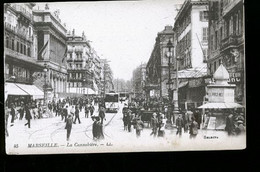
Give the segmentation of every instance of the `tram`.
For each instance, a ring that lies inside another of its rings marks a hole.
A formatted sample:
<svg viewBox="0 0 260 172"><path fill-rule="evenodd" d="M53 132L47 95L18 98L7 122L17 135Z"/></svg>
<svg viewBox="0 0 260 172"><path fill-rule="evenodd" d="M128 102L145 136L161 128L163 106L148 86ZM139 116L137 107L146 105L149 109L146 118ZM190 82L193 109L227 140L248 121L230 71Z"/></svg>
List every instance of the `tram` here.
<svg viewBox="0 0 260 172"><path fill-rule="evenodd" d="M104 103L105 101L106 112L117 113L119 109L119 93L116 93L111 91L111 92L105 94L105 96Z"/></svg>

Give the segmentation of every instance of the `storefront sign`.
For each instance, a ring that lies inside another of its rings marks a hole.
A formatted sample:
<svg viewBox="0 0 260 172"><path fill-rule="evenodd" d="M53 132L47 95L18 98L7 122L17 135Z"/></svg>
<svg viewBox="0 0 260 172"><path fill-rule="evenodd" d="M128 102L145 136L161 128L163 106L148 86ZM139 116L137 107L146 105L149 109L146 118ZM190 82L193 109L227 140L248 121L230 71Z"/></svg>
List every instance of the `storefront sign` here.
<svg viewBox="0 0 260 172"><path fill-rule="evenodd" d="M208 88L208 98L209 102L217 102L215 103L220 102L234 102L234 89L232 88Z"/></svg>
<svg viewBox="0 0 260 172"><path fill-rule="evenodd" d="M241 83L242 77L242 73L240 72L229 72L230 77L228 81L228 83L232 84Z"/></svg>

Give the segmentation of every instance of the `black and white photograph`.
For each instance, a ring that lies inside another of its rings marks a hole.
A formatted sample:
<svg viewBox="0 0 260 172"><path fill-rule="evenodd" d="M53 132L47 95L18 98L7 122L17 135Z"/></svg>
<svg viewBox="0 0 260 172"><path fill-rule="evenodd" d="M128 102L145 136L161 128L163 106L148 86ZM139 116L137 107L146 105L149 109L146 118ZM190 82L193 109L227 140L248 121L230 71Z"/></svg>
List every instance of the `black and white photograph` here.
<svg viewBox="0 0 260 172"><path fill-rule="evenodd" d="M247 148L246 139L246 94L244 0L142 0L135 1L34 2L14 3L4 3L3 21L4 33L4 82L5 150L8 155L104 153L129 152L159 152L225 150L242 150Z"/></svg>

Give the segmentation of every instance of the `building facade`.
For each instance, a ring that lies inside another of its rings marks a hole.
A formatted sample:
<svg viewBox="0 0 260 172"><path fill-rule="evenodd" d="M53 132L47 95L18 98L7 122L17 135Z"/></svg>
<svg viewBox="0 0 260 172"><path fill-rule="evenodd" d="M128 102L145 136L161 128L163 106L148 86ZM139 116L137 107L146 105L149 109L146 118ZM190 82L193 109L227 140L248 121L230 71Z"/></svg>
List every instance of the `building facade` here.
<svg viewBox="0 0 260 172"><path fill-rule="evenodd" d="M173 41L174 34L172 26L165 26L164 30L158 33L156 38L155 41L156 41L150 57L146 67L146 70L147 74L145 86L144 88L148 97L150 96L159 98L160 97L164 97L164 98L168 97L168 90L166 84L168 81L169 77L168 76L169 72L169 58L167 57L168 47L167 49L167 44L170 39L172 43ZM170 64L171 68L173 67ZM172 62L172 58L171 60L170 62Z"/></svg>
<svg viewBox="0 0 260 172"><path fill-rule="evenodd" d="M109 61L106 59L100 59L101 74L100 79L101 77L100 88L101 88L99 92L99 94L103 96L104 98L104 95L110 91L116 91L114 90L113 79L113 73L109 64Z"/></svg>
<svg viewBox="0 0 260 172"><path fill-rule="evenodd" d="M144 91L146 76L146 64L142 64L140 65L133 71L132 82L132 88L133 88L132 92L135 98L145 98L145 91Z"/></svg>
<svg viewBox="0 0 260 172"><path fill-rule="evenodd" d="M244 105L245 105L245 77L244 72L245 67L244 44L244 21L243 0L222 0L220 1L210 1L209 4L210 15L209 16L209 45L208 70L208 74L211 79L213 74L222 63L226 68L230 75L229 84L236 84L235 93L235 101Z"/></svg>
<svg viewBox="0 0 260 172"><path fill-rule="evenodd" d="M6 84L5 91L9 91L9 102L15 103L18 107L22 101L25 102L28 97L24 95L30 95L30 89L38 89L33 85L35 71L36 72L42 72L44 67L43 65L37 63L37 46L36 48L37 37L34 36L34 26L32 10L35 5L34 3L5 3L4 6L4 71ZM23 95L18 96L11 98L14 93L12 93L13 89L12 90L8 90L9 82L14 83L19 87L13 87L16 89L21 89L25 91ZM13 77L15 79L10 79ZM29 89L25 89L25 87Z"/></svg>
<svg viewBox="0 0 260 172"><path fill-rule="evenodd" d="M34 36L37 40L36 44L37 54L37 62L42 65L44 65L47 69L45 76L45 78L40 76L34 83L42 88L45 84L45 88L51 91L48 95L48 101L58 96L58 94L66 92L67 78L67 73L65 57L66 53L67 46L66 41L67 40L66 35L67 31L65 25L61 23L59 16L59 12L55 11L54 13L50 11L47 5L46 5L45 9L41 10L37 9L38 10L33 10L34 26L35 29Z"/></svg>
<svg viewBox="0 0 260 172"><path fill-rule="evenodd" d="M172 77L174 81L175 85L173 89L176 91L176 79L176 75L178 75L179 83L178 93L180 108L190 109L195 108L203 103L203 101L205 94L205 85L203 77L206 76L207 69L206 65L208 50L208 0L186 0L180 8L176 17L174 25L175 41L174 40L175 53L173 57L173 71ZM178 74L175 73L178 69Z"/></svg>

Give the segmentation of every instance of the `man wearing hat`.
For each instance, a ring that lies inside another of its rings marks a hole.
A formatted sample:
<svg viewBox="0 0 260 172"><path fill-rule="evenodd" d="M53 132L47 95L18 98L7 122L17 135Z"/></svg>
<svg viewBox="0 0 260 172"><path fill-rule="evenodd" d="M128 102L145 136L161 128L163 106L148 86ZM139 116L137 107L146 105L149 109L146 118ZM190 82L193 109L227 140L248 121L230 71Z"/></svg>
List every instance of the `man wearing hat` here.
<svg viewBox="0 0 260 172"><path fill-rule="evenodd" d="M72 127L73 119L73 118L72 114L68 114L66 121L66 125L65 128L67 131L67 141L69 141L70 136Z"/></svg>
<svg viewBox="0 0 260 172"><path fill-rule="evenodd" d="M149 135L153 135L155 137L157 133L158 126L158 122L157 115L156 113L153 113L153 115L151 119L152 133Z"/></svg>
<svg viewBox="0 0 260 172"><path fill-rule="evenodd" d="M134 117L134 115L133 115L131 110L129 109L127 113L127 120L128 132L131 132L131 129L132 121Z"/></svg>

